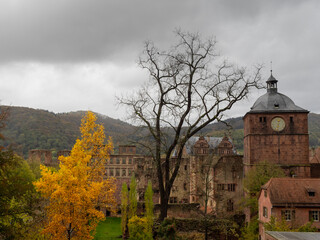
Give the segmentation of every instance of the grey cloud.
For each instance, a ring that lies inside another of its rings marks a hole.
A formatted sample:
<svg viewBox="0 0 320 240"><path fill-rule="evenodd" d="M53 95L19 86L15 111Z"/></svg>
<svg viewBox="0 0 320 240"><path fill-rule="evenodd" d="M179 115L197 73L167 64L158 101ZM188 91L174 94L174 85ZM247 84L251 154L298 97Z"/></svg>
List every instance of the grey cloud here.
<svg viewBox="0 0 320 240"><path fill-rule="evenodd" d="M163 43L172 40L172 30L178 26L190 31L206 31L210 34L222 35L224 31L238 31L232 28L232 24L254 24L256 19L265 11L270 13L272 19L272 13L288 4L293 6L296 2L280 1L258 1L252 0L240 1L236 0L228 1L208 1L202 0L198 1L186 0L174 1L126 0L111 1L99 0L92 1L82 0L60 0L54 1L32 0L25 1L21 0L14 3L7 1L0 2L0 37L1 41L0 48L0 58L1 62L18 60L45 61L49 62L62 61L69 62L102 60L110 58L123 58L136 56L140 50L142 42L147 39L155 40ZM269 7L265 2L272 2Z"/></svg>
<svg viewBox="0 0 320 240"><path fill-rule="evenodd" d="M172 25L181 18L187 18L193 7L186 1L180 9L180 4L175 3L165 4L160 2L142 1L104 1L100 0L92 1L77 0L59 1L48 1L30 0L27 5L21 1L24 6L4 6L5 3L0 3L1 12L0 17L0 37L1 41L0 48L2 61L27 60L58 61L86 61L103 59L113 55L118 51L134 51L133 47L138 47L145 38L155 38L164 40L166 30L172 31Z"/></svg>
<svg viewBox="0 0 320 240"><path fill-rule="evenodd" d="M266 79L269 74L269 62L273 61L274 74L279 80L279 90L293 99L300 106L319 113L320 109L314 103L316 99L305 95L319 97L318 91L320 87L319 74L320 50L318 46L320 41L320 16L318 12L320 0L271 0L267 1L247 0L176 0L172 1L166 0L159 1L151 0L57 0L53 1L37 0L16 0L0 1L0 81L10 81L11 73L19 73L21 67L24 73L15 75L16 82L29 80L31 88L33 74L21 66L28 62L32 62L56 66L60 64L67 69L74 65L74 77L67 71L49 70L45 68L42 77L59 72L55 80L62 78L73 90L71 98L81 98L83 84L75 79L82 77L82 70L77 70L78 66L86 63L99 65L103 69L105 63L115 65L116 69L102 74L101 78L112 83L115 89L132 89L148 77L134 70L137 58L142 49L144 40L152 40L160 47L166 48L175 42L173 31L177 26L186 31L198 32L204 36L216 36L221 54L240 65L249 66L258 63L265 64L264 75ZM234 111L235 115L243 114L252 104L254 97L248 105L240 105ZM25 93L12 90L11 95L15 93L24 101ZM92 72L87 71L83 81L91 81ZM17 68L7 68L7 64L11 66L15 62L19 63ZM56 104L53 99L47 106ZM1 74L1 69L8 69ZM2 93L1 98L8 96ZM41 94L35 101L42 98ZM38 93L31 91L30 95ZM99 103L92 102L92 106Z"/></svg>

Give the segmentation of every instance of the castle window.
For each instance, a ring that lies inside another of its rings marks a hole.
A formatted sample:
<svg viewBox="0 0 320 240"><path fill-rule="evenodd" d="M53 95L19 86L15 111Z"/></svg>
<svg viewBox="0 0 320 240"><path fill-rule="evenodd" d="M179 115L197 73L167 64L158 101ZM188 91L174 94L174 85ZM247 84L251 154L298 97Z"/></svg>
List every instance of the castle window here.
<svg viewBox="0 0 320 240"><path fill-rule="evenodd" d="M309 220L312 221L319 222L319 215L320 211L309 211Z"/></svg>
<svg viewBox="0 0 320 240"><path fill-rule="evenodd" d="M122 164L126 164L126 159L124 157L122 160Z"/></svg>
<svg viewBox="0 0 320 240"><path fill-rule="evenodd" d="M263 216L266 218L268 218L268 211L267 207L263 207Z"/></svg>
<svg viewBox="0 0 320 240"><path fill-rule="evenodd" d="M227 211L233 211L234 206L233 205L233 200L231 199L230 198L227 202Z"/></svg>
<svg viewBox="0 0 320 240"><path fill-rule="evenodd" d="M109 169L110 176L114 176L114 170L113 169Z"/></svg>
<svg viewBox="0 0 320 240"><path fill-rule="evenodd" d="M118 167L116 170L116 176L120 176L120 169Z"/></svg>
<svg viewBox="0 0 320 240"><path fill-rule="evenodd" d="M293 117L290 117L290 123L293 123Z"/></svg>
<svg viewBox="0 0 320 240"><path fill-rule="evenodd" d="M187 184L185 182L183 186L185 191L186 189L187 191Z"/></svg>
<svg viewBox="0 0 320 240"><path fill-rule="evenodd" d="M265 124L266 120L266 117L259 117L259 121L262 122L264 122Z"/></svg>
<svg viewBox="0 0 320 240"><path fill-rule="evenodd" d="M131 176L132 174L132 169L130 167L128 170L128 176Z"/></svg>
<svg viewBox="0 0 320 240"><path fill-rule="evenodd" d="M267 190L264 190L264 197L267 197Z"/></svg>
<svg viewBox="0 0 320 240"><path fill-rule="evenodd" d="M218 190L224 190L224 184L218 184L217 187Z"/></svg>
<svg viewBox="0 0 320 240"><path fill-rule="evenodd" d="M307 190L309 198L310 197L315 197L315 190L310 188L305 189Z"/></svg>
<svg viewBox="0 0 320 240"><path fill-rule="evenodd" d="M295 210L285 209L287 210L282 210L282 218L287 221L291 221L293 218L294 220Z"/></svg>
<svg viewBox="0 0 320 240"><path fill-rule="evenodd" d="M170 198L169 202L172 203L177 203L177 197L170 197Z"/></svg>
<svg viewBox="0 0 320 240"><path fill-rule="evenodd" d="M128 164L132 164L132 159L130 158L129 157Z"/></svg>
<svg viewBox="0 0 320 240"><path fill-rule="evenodd" d="M235 167L233 165L231 172L232 170L232 178L236 178L236 174Z"/></svg>
<svg viewBox="0 0 320 240"><path fill-rule="evenodd" d="M120 164L120 159L118 158L116 158L116 164Z"/></svg>
<svg viewBox="0 0 320 240"><path fill-rule="evenodd" d="M113 164L113 158L110 158L110 164Z"/></svg>
<svg viewBox="0 0 320 240"><path fill-rule="evenodd" d="M232 183L234 184L229 184L227 185L228 189L228 191L230 191L234 192L235 190L235 185L237 184Z"/></svg>
<svg viewBox="0 0 320 240"><path fill-rule="evenodd" d="M184 166L185 171L187 171L187 165Z"/></svg>
<svg viewBox="0 0 320 240"><path fill-rule="evenodd" d="M122 169L122 176L126 176L126 169Z"/></svg>

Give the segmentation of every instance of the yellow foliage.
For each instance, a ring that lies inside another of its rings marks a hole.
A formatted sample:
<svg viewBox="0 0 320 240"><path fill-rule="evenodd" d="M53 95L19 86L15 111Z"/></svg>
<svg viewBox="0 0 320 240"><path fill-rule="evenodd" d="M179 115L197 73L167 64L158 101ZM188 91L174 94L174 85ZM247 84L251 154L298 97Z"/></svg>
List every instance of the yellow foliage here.
<svg viewBox="0 0 320 240"><path fill-rule="evenodd" d="M82 120L80 129L82 137L77 140L71 152L70 156L65 157L63 156L59 157L60 163L60 168L58 172L53 172L45 166L41 166L41 172L42 176L38 181L34 183L37 189L44 197L48 198L50 203L47 209L47 216L48 220L44 230L52 239L91 239L98 222L104 219L104 214L96 208L105 207L111 210L116 206L115 193L116 188L115 179L112 178L104 179L105 165L113 148L111 139L109 139L107 144L104 144L105 136L103 126L95 123L96 117L92 112L88 112Z"/></svg>

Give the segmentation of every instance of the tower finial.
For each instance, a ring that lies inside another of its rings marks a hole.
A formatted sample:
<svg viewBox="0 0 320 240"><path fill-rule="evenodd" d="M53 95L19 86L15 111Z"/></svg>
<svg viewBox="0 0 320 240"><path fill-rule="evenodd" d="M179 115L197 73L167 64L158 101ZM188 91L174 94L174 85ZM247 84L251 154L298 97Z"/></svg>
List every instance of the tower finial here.
<svg viewBox="0 0 320 240"><path fill-rule="evenodd" d="M271 72L269 79L267 81L267 91L270 92L277 92L277 83L278 81L273 77L272 72L273 71L272 68L272 61L270 61L270 74Z"/></svg>

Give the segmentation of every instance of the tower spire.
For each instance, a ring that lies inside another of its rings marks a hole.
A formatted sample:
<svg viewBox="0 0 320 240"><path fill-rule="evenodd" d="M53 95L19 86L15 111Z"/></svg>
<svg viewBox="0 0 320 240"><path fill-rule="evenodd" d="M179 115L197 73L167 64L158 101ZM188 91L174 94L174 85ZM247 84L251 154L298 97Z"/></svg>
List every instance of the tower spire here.
<svg viewBox="0 0 320 240"><path fill-rule="evenodd" d="M270 75L269 79L266 81L267 85L267 92L272 92L276 93L277 91L277 84L278 80L273 77L272 72L273 71L272 68L272 61L269 63L271 64Z"/></svg>

